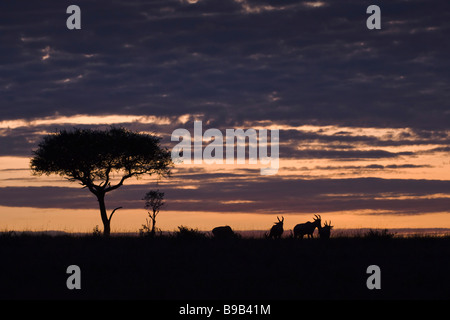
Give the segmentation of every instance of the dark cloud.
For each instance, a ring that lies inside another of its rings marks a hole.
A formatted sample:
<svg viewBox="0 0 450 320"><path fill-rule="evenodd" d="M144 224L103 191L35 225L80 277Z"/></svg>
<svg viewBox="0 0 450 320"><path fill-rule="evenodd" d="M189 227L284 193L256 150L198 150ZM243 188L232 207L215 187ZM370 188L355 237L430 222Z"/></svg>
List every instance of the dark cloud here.
<svg viewBox="0 0 450 320"><path fill-rule="evenodd" d="M369 31L365 26L367 1L325 1L322 7L312 7L301 1L223 1L203 0L193 4L186 1L78 1L82 14L82 31L69 31L65 26L67 1L20 1L4 2L0 5L1 34L0 117L5 119L79 113L100 114L110 113L174 115L189 113L204 113L207 118L236 123L257 120L270 120L288 123L310 123L429 128L446 128L449 121L449 81L448 68L450 7L447 1L406 1L382 4L382 31Z"/></svg>
<svg viewBox="0 0 450 320"><path fill-rule="evenodd" d="M347 150L343 151L335 150L320 150L314 149L292 150L288 150L284 149L283 151L287 151L289 153L289 157L300 159L333 159L337 160L342 159L373 159L390 158L394 158L402 156L411 156L415 154L412 152L398 152L396 153L383 150ZM282 156L287 154L281 154Z"/></svg>
<svg viewBox="0 0 450 320"><path fill-rule="evenodd" d="M349 132L340 132L332 134L316 129L316 131L309 131L289 129L280 131L280 154L281 158L318 159L371 159L394 158L424 154L431 154L441 152L449 152L450 139L448 131L441 132L420 130L419 133L406 131L380 137L370 135L356 134ZM108 128L108 125L88 124L73 124L60 122L60 124L44 124L30 125L24 124L15 128L0 129L0 155L31 156L33 150L37 148L39 142L44 135L64 129L70 130L74 127L89 128ZM171 142L171 134L176 128L185 127L194 137L194 126L192 121L182 125L175 115L167 119L168 123L158 124L133 122L115 123L114 126L123 126L132 130L152 132L163 138L162 142L164 146L171 148L178 142ZM386 147L408 147L410 151L393 152L385 150ZM220 124L216 128L220 130L225 138L227 126ZM203 124L203 132L210 128L214 128L217 123ZM424 147L420 151L414 150L418 145ZM247 158L249 150L247 146L246 153ZM362 146L365 150L359 150ZM204 146L209 143L205 141Z"/></svg>
<svg viewBox="0 0 450 320"><path fill-rule="evenodd" d="M178 185L168 183L160 186L164 190L168 206L166 210L173 210L182 212L193 211L267 213L299 213L365 210L376 215L380 210L394 214L419 214L447 211L450 193L450 182L437 180L414 180L369 178L347 179L320 179L314 180L265 178L258 176L253 179L245 180L231 174L205 174L201 177L197 174L194 183L195 188L182 188ZM54 208L70 208L74 209L97 208L95 197L86 190L79 188L47 187L0 187L0 205L6 206ZM107 207L123 206L128 209L143 209L142 197L150 186L142 185L126 185L107 195ZM218 182L218 178L228 178Z"/></svg>
<svg viewBox="0 0 450 320"><path fill-rule="evenodd" d="M395 164L387 165L373 164L369 164L371 165L359 166L355 165L337 166L316 166L315 169L326 170L354 170L358 172L360 172L367 169L372 170L396 169L401 169L424 168L430 168L433 166L427 165L423 165L407 164L399 165Z"/></svg>

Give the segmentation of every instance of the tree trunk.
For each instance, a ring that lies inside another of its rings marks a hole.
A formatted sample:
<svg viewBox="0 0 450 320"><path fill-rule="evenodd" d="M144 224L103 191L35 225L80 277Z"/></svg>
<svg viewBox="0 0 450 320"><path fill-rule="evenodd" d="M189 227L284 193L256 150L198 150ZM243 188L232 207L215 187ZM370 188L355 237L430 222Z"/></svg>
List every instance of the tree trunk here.
<svg viewBox="0 0 450 320"><path fill-rule="evenodd" d="M156 229L155 224L156 226L156 217L158 213L154 210L153 211L153 215L151 217L152 221L152 225L151 234L153 236L155 235Z"/></svg>
<svg viewBox="0 0 450 320"><path fill-rule="evenodd" d="M105 203L105 193L101 193L97 194L101 216L104 228L103 235L107 237L110 235L110 221L107 216L106 208Z"/></svg>
<svg viewBox="0 0 450 320"><path fill-rule="evenodd" d="M155 234L155 222L156 224L154 213L153 216L151 218L152 222L151 235L153 238Z"/></svg>

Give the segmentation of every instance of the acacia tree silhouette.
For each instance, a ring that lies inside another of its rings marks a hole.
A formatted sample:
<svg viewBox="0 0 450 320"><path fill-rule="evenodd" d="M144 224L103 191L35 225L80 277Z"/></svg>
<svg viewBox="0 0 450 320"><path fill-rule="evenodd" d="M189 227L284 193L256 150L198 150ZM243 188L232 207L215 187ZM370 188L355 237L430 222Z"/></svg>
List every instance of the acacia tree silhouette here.
<svg viewBox="0 0 450 320"><path fill-rule="evenodd" d="M156 174L161 177L169 177L173 163L168 149L160 147L160 138L153 135L139 133L130 131L124 128L112 127L108 130L103 130L80 129L76 128L72 131L63 130L58 133L46 136L35 151L30 163L32 172L38 175L60 174L70 181L77 181L85 188L87 188L98 198L100 213L104 228L103 234L109 237L111 219L114 213L119 207L113 210L108 218L105 203L105 194L122 186L125 180L130 178ZM112 184L114 173L120 177Z"/></svg>

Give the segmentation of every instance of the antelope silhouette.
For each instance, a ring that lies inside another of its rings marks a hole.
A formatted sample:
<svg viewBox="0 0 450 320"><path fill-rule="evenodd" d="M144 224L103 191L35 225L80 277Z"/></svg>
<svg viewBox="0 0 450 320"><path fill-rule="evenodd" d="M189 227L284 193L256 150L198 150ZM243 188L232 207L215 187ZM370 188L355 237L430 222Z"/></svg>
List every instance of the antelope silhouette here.
<svg viewBox="0 0 450 320"><path fill-rule="evenodd" d="M283 233L284 229L283 228L284 219L283 215L281 221L277 215L278 222L275 222L274 226L270 229L270 234L269 232L268 238L280 238Z"/></svg>
<svg viewBox="0 0 450 320"><path fill-rule="evenodd" d="M331 219L328 223L328 225L326 221L325 220L324 226L318 228L319 232L319 235L321 239L329 239L330 237L331 230L333 227L331 224Z"/></svg>
<svg viewBox="0 0 450 320"><path fill-rule="evenodd" d="M294 227L293 232L294 238L298 238L298 237L302 239L305 234L309 237L307 238L313 238L313 234L316 227L320 230L321 226L321 216L319 215L315 215L314 222L308 222L300 224L298 224Z"/></svg>
<svg viewBox="0 0 450 320"><path fill-rule="evenodd" d="M227 225L228 226L223 226L215 227L213 230L212 228L212 232L215 238L220 239L227 239L234 238L236 235L233 231L231 227Z"/></svg>

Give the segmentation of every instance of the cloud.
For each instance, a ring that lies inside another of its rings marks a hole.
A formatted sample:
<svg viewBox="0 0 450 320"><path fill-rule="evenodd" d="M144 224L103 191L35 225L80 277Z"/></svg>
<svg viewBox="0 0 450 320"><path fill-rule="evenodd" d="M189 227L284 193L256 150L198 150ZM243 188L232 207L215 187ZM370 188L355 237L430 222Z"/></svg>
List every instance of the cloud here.
<svg viewBox="0 0 450 320"><path fill-rule="evenodd" d="M231 175L217 183L217 177L224 177L224 175L205 174L192 177L195 181L201 181L196 188L179 188L169 183L163 186L169 210L182 212L191 211L264 213L270 214L277 213L344 212L358 211L371 212L375 214L423 214L435 212L447 212L450 195L450 182L435 180L415 180L366 178L350 179L323 179L311 180L260 178L249 180L236 179L236 175ZM0 206L25 206L45 208L69 208L76 209L97 208L97 203L94 196L84 189L78 188L50 187L0 187ZM126 185L108 195L107 203L109 207L120 206L129 209L142 209L142 196L149 188L145 185Z"/></svg>
<svg viewBox="0 0 450 320"><path fill-rule="evenodd" d="M318 8L322 7L326 5L326 3L322 1L306 1L302 3L305 7L310 8Z"/></svg>
<svg viewBox="0 0 450 320"><path fill-rule="evenodd" d="M419 161L416 156L447 153L450 140L448 131L434 131L388 128L368 128L329 126L317 126L313 125L294 127L274 122L254 122L246 121L244 125L238 127L244 128L271 129L280 128L280 157L284 159L315 159L354 160L399 158ZM27 120L26 118L0 121L0 155L7 156L30 156L44 135L63 129L70 130L75 127L106 129L111 125L118 126L123 126L133 130L152 133L161 136L163 145L170 149L177 143L170 141L172 132L178 128L184 128L190 131L193 137L193 120L203 120L203 115L187 114L176 116L136 115L124 115L116 114L100 115L80 114L69 116L57 115ZM218 121L203 121L203 132L209 128L218 128L225 135L226 129L232 128L236 123L225 125ZM204 141L204 147L209 142Z"/></svg>
<svg viewBox="0 0 450 320"><path fill-rule="evenodd" d="M284 2L239 0L201 1L192 4L177 0L164 2L123 1L107 2L79 2L83 17L82 30L72 32L65 28L64 4L44 3L27 7L3 4L3 29L9 31L1 33L0 41L6 45L0 54L3 70L0 118L5 119L43 117L59 113L64 115L117 113L170 116L182 113L203 113L206 117L223 121L225 115L238 122L254 120L388 127L445 128L448 122L449 79L444 67L448 65L446 42L448 6L444 0L434 3L437 9L426 16L417 4L406 2L383 5L383 30L377 34L368 32L364 25L366 8L358 1L333 2L293 1ZM276 91L276 99L270 98Z"/></svg>
<svg viewBox="0 0 450 320"><path fill-rule="evenodd" d="M433 167L430 165L426 165L404 164L399 165L395 164L386 165L374 164L369 164L371 165L359 166L355 165L337 166L316 166L315 169L324 170L357 170L360 172L364 170L376 170L397 169L408 169L425 168L429 168Z"/></svg>
<svg viewBox="0 0 450 320"><path fill-rule="evenodd" d="M415 153L411 152L399 152L395 153L382 150L347 150L343 151L335 150L328 150L306 149L300 150L288 150L289 156L298 159L360 159L371 159L390 158L394 158L402 156L411 156Z"/></svg>

